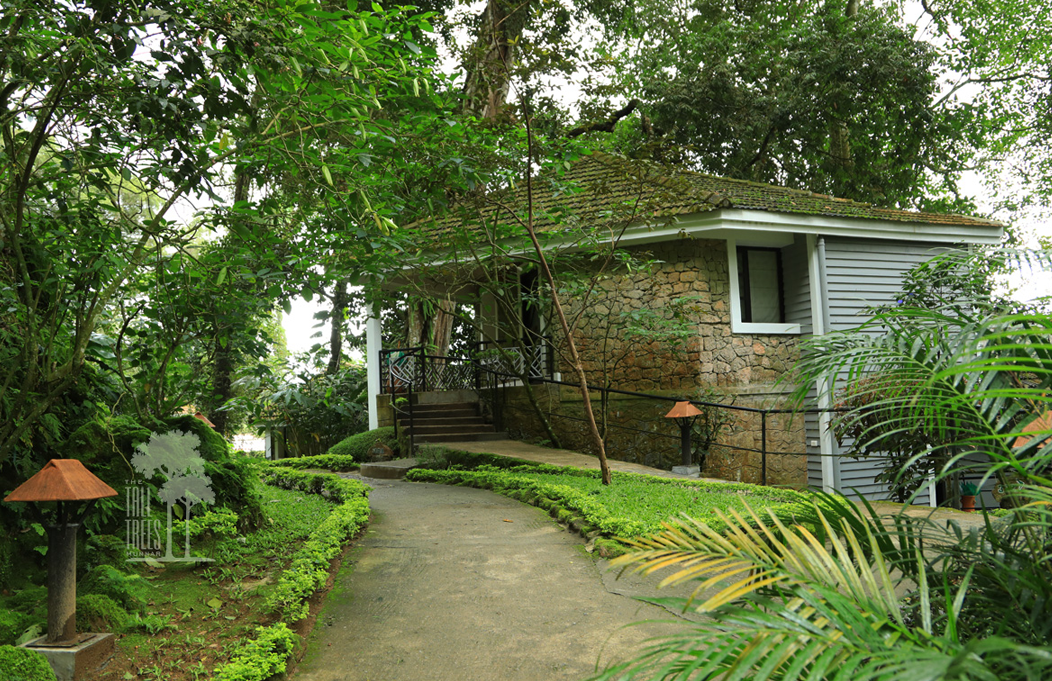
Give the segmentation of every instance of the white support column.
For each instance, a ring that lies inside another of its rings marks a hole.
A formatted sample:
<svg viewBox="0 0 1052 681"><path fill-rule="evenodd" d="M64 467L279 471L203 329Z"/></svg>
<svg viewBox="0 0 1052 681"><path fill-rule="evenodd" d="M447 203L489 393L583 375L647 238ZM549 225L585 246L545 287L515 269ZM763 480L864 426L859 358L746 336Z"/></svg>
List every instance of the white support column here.
<svg viewBox="0 0 1052 681"><path fill-rule="evenodd" d="M378 417L377 398L381 391L380 353L382 346L382 329L378 309L373 308L372 315L366 320L366 351L367 373L367 393L369 416L369 430L378 428Z"/></svg>
<svg viewBox="0 0 1052 681"><path fill-rule="evenodd" d="M827 322L828 314L828 301L825 289L824 257L824 243L820 244L815 235L807 235L807 245L809 268L809 280L811 292L812 326L812 335L819 336L827 334L830 330ZM819 416L819 445L822 481L822 487L825 492L831 493L838 490L837 462L834 457L835 451L831 426L831 416L828 411L823 411ZM816 385L818 407L823 410L832 408L831 396L832 388L827 381L819 381Z"/></svg>

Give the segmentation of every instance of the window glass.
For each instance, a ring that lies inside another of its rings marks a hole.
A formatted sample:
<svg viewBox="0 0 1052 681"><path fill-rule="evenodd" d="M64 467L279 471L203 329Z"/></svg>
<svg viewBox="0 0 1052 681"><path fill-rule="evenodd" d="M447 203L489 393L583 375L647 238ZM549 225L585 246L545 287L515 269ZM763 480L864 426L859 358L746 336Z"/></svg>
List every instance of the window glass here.
<svg viewBox="0 0 1052 681"><path fill-rule="evenodd" d="M738 268L739 294L742 321L748 323L780 323L784 321L782 311L782 298L779 261L779 254L777 250L740 247L738 251Z"/></svg>

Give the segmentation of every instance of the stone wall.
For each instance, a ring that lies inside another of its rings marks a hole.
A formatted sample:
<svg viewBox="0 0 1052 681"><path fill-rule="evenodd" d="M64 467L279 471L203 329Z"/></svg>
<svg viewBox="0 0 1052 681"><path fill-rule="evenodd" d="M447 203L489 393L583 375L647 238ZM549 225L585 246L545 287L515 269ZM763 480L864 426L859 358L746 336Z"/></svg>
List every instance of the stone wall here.
<svg viewBox="0 0 1052 681"><path fill-rule="evenodd" d="M650 268L601 278L584 311L572 300L566 301L570 315L580 315L576 339L591 384L669 397L703 399L742 406L776 408L784 405L784 394L775 384L799 357L797 336L731 334L730 287L726 243L719 240L685 239L630 249L642 258L660 261ZM613 395L608 412L611 421L630 429L612 428L607 451L610 457L667 469L680 462L678 427L663 418L672 403ZM736 412L733 426L706 458L706 476L757 483L761 480L761 426L759 414ZM806 486L806 451L802 416L769 415L767 425L767 483ZM538 395L564 447L581 451L592 451L580 395L572 389L538 388ZM510 432L529 440L548 439L521 387L505 404L505 422ZM653 311L670 321L678 308L688 335L678 343L662 336L661 323L653 324ZM651 336L633 339L625 328L651 319ZM598 417L600 399L597 393L592 400ZM563 365L565 380L575 380Z"/></svg>
<svg viewBox="0 0 1052 681"><path fill-rule="evenodd" d="M648 270L613 275L600 280L583 311L567 300L571 314L580 313L577 340L590 380L603 383L603 359L606 355L606 373L612 387L635 391L674 390L691 391L705 384L736 392L740 388L771 387L798 358L796 336L731 334L730 320L730 285L725 241L716 240L686 239L627 250L642 258L660 261ZM679 308L688 319L692 337L677 346L658 332L654 341L626 339L625 329L633 323L633 315L646 315L645 310L658 311L667 319Z"/></svg>
<svg viewBox="0 0 1052 681"><path fill-rule="evenodd" d="M610 427L606 446L608 457L667 470L681 462L679 427L665 416L674 402L629 396L611 395L607 410ZM727 409L733 417L732 423L705 458L704 476L758 484L762 481L763 443L761 417L759 413ZM804 421L802 415L768 414L766 418L767 484L806 487L806 459L804 444ZM543 385L532 387L539 403L563 448L595 455L595 449L584 418L583 401L578 391L571 388ZM512 438L551 445L542 423L530 403L524 386L506 389L500 408L503 415L503 426ZM775 401L771 394L736 397L737 406L757 406ZM591 397L597 420L601 418L601 394L594 391ZM680 396L666 391L650 393L676 399Z"/></svg>

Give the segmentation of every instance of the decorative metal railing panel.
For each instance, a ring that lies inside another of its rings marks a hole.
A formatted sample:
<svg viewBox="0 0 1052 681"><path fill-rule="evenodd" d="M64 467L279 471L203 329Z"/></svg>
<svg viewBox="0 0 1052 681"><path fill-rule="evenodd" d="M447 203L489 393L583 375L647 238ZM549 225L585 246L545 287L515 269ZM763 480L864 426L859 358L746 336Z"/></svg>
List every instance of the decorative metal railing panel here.
<svg viewBox="0 0 1052 681"><path fill-rule="evenodd" d="M423 385L425 390L459 390L476 388L476 368L472 360L465 358L424 356L423 369L424 374Z"/></svg>

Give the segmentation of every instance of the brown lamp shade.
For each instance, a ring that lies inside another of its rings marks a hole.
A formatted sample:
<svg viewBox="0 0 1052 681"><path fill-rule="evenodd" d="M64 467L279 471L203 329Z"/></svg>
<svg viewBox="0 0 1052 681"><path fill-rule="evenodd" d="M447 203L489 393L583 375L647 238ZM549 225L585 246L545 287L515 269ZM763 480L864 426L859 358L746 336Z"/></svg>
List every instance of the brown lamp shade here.
<svg viewBox="0 0 1052 681"><path fill-rule="evenodd" d="M680 401L664 416L667 418L693 418L701 415L703 413L688 401Z"/></svg>
<svg viewBox="0 0 1052 681"><path fill-rule="evenodd" d="M83 501L107 497L117 496L117 492L89 471L79 460L69 459L52 459L36 474L9 494L4 500L6 502L25 501Z"/></svg>
<svg viewBox="0 0 1052 681"><path fill-rule="evenodd" d="M1052 429L1052 411L1046 411L1046 412L1023 428L1022 433L1035 433L1039 431L1046 431ZM1020 437L1017 437L1012 446L1015 447L1021 447L1031 440L1032 436L1021 435Z"/></svg>

